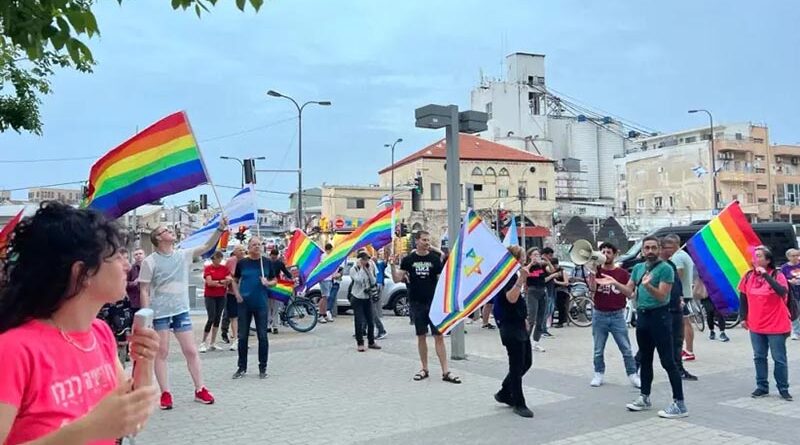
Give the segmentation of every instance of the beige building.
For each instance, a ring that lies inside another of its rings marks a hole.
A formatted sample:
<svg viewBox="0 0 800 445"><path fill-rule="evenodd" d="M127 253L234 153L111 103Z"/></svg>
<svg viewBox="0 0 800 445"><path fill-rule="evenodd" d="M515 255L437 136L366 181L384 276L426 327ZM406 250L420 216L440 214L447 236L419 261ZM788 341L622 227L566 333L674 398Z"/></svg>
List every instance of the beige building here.
<svg viewBox="0 0 800 445"><path fill-rule="evenodd" d="M379 211L378 204L381 198L389 193L389 189L380 187L376 185L361 186L351 185L323 185L320 190L321 196L321 217L318 224L325 232L334 229L348 229L356 227L374 215Z"/></svg>
<svg viewBox="0 0 800 445"><path fill-rule="evenodd" d="M772 145L770 149L771 171L773 172L772 179L774 190L774 219L795 222L800 218L800 145Z"/></svg>
<svg viewBox="0 0 800 445"><path fill-rule="evenodd" d="M32 202L40 202L48 200L59 200L71 205L78 205L82 199L82 193L80 189L43 188L32 188L28 190L28 200Z"/></svg>
<svg viewBox="0 0 800 445"><path fill-rule="evenodd" d="M555 206L555 168L552 160L529 152L482 139L468 134L461 134L459 139L460 159L460 172L463 202L464 184L472 184L474 191L474 206L485 219L492 217L492 212L502 207L517 215L521 213L520 189L525 193L524 213L528 221L528 237L541 238L549 236L553 210ZM447 194L445 161L446 157L446 143L442 139L402 159L380 171L381 195L391 187L393 168L396 196L405 203L401 215L413 228L427 228L437 240L446 232ZM412 212L411 190L418 175L422 178L423 189L419 212Z"/></svg>

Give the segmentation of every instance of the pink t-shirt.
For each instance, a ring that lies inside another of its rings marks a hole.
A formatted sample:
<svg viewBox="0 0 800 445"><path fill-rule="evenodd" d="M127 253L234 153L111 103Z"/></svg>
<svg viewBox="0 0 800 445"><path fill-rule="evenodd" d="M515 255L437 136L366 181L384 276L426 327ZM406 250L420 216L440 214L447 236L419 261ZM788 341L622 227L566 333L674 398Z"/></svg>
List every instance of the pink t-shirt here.
<svg viewBox="0 0 800 445"><path fill-rule="evenodd" d="M779 296L764 278L751 271L743 277L738 289L746 295L748 308L746 323L752 332L760 334L783 334L791 332L791 321L785 297ZM774 277L778 284L788 289L788 283L786 278L783 274L779 273Z"/></svg>
<svg viewBox="0 0 800 445"><path fill-rule="evenodd" d="M0 402L17 408L18 412L4 445L15 445L40 438L83 416L96 406L102 398L118 386L116 343L110 328L101 320L94 320L89 331L68 333L68 337L83 348L89 348L96 341L96 346L89 352L85 352L69 342L57 328L35 319L0 335L0 349L4 358L0 373ZM93 442L93 445L112 445L114 440Z"/></svg>

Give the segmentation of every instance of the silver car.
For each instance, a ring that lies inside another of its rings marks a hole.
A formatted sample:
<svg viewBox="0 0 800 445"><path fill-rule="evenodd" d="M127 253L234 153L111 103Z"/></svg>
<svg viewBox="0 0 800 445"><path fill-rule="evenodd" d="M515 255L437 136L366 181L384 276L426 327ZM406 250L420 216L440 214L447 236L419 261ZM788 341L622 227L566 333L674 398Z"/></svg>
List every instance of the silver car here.
<svg viewBox="0 0 800 445"><path fill-rule="evenodd" d="M391 275L390 269L387 265L386 274L381 293L381 302L383 309L392 310L396 316L404 316L408 315L408 298L407 289L405 283L395 283ZM352 281L349 275L350 268L354 265L354 260L348 260L344 267L343 274L338 292L336 297L338 312L345 312L350 309L350 303L348 295ZM314 285L308 293L308 297L317 302L321 296L319 285Z"/></svg>

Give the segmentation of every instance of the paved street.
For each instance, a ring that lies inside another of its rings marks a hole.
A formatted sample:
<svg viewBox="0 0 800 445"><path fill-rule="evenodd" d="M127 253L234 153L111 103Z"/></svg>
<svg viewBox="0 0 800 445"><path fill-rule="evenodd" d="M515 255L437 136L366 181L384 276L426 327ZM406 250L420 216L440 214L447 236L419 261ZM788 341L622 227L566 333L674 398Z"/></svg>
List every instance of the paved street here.
<svg viewBox="0 0 800 445"><path fill-rule="evenodd" d="M666 376L656 364L652 412L628 413L624 407L638 392L628 384L617 348L610 339L606 352L606 385L591 389L592 357L591 328L551 329L557 337L543 342L548 352L536 354L532 371L524 378L526 397L536 419L522 419L492 399L506 371L506 358L497 331L482 330L477 325L467 325L468 360L454 363L452 368L465 382L459 386L440 381L436 359L431 362L432 378L422 382L411 381L419 367L414 338L407 319L385 316L390 337L380 343L384 350L357 353L352 335L352 317L340 316L334 324L318 325L312 333L299 334L283 329L279 335L270 335L269 379L258 380L254 341L251 336L250 375L236 382L230 378L236 367L236 352L212 352L202 355L207 384L217 398L217 404L205 407L192 401L192 389L188 373L175 343L170 357L175 410L156 413L138 442L144 444L197 444L273 443L300 444L453 444L509 443L541 444L712 443L741 444L797 443L800 402L787 403L775 396L755 401L748 396L754 387L751 351L746 331L738 328L730 332L731 343L711 342L704 333L696 339L697 361L686 366L701 379L684 385L691 417L679 420L661 420L656 414L670 399ZM789 342L790 376L793 382L800 381L800 342ZM196 332L206 317L196 316Z"/></svg>

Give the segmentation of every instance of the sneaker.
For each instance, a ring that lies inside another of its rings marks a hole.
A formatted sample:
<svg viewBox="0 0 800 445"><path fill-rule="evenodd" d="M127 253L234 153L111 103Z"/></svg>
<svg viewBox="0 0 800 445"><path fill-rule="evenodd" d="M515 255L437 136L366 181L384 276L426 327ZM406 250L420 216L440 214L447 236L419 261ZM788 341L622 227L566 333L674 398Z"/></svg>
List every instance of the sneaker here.
<svg viewBox="0 0 800 445"><path fill-rule="evenodd" d="M244 377L246 373L246 370L239 369L233 374L232 379L240 379Z"/></svg>
<svg viewBox="0 0 800 445"><path fill-rule="evenodd" d="M751 393L751 397L754 398L760 398L767 397L769 393L767 390L764 390L759 388L757 389Z"/></svg>
<svg viewBox="0 0 800 445"><path fill-rule="evenodd" d="M693 375L687 371L683 370L685 371L681 372L681 377L683 380L690 381L697 381L698 379L698 377L694 375Z"/></svg>
<svg viewBox="0 0 800 445"><path fill-rule="evenodd" d="M640 395L637 399L630 403L625 406L630 411L637 412L650 409L652 406L649 396Z"/></svg>
<svg viewBox="0 0 800 445"><path fill-rule="evenodd" d="M167 391L163 392L162 392L160 400L160 409L163 410L169 410L173 409L173 401L171 393Z"/></svg>
<svg viewBox="0 0 800 445"><path fill-rule="evenodd" d="M373 344L368 345L368 347L369 349L378 350L382 349L382 347L378 345L373 343Z"/></svg>
<svg viewBox="0 0 800 445"><path fill-rule="evenodd" d="M333 322L334 320L333 316L330 310L326 312L326 317L325 317L328 322Z"/></svg>
<svg viewBox="0 0 800 445"><path fill-rule="evenodd" d="M534 342L533 349L533 350L537 352L541 352L543 353L547 351L543 348L543 347L538 344L538 342Z"/></svg>
<svg viewBox="0 0 800 445"><path fill-rule="evenodd" d="M325 317L319 317L318 320L319 323L323 324L327 323L327 321Z"/></svg>
<svg viewBox="0 0 800 445"><path fill-rule="evenodd" d="M685 361L694 361L696 358L695 354L684 350L683 352L682 350L682 359Z"/></svg>
<svg viewBox="0 0 800 445"><path fill-rule="evenodd" d="M800 336L799 336L796 334L792 334L790 338L795 341L800 340Z"/></svg>
<svg viewBox="0 0 800 445"><path fill-rule="evenodd" d="M229 348L230 351L237 351L238 349L238 342L232 342Z"/></svg>
<svg viewBox="0 0 800 445"><path fill-rule="evenodd" d="M276 335L280 332L278 332L278 328L276 327L275 326L272 330L272 334Z"/></svg>
<svg viewBox="0 0 800 445"><path fill-rule="evenodd" d="M387 338L388 337L388 333L386 332L382 333L380 333L377 338L377 340L382 340Z"/></svg>
<svg viewBox="0 0 800 445"><path fill-rule="evenodd" d="M591 381L590 386L594 387L598 387L602 385L603 383L604 375L603 373L595 372L594 375L593 379Z"/></svg>
<svg viewBox="0 0 800 445"><path fill-rule="evenodd" d="M641 386L641 380L639 375L635 373L633 374L628 375L628 377L632 385L636 388L640 388Z"/></svg>
<svg viewBox="0 0 800 445"><path fill-rule="evenodd" d="M496 328L493 324L489 323L482 325L482 328L492 330L496 329Z"/></svg>
<svg viewBox="0 0 800 445"><path fill-rule="evenodd" d="M204 342L202 343L201 343L198 349L198 352L202 353L206 353L209 349L208 345Z"/></svg>
<svg viewBox="0 0 800 445"><path fill-rule="evenodd" d="M550 334L550 333L545 331L544 333L543 331L541 335L544 337L550 338L554 338L554 335Z"/></svg>
<svg viewBox="0 0 800 445"><path fill-rule="evenodd" d="M494 398L498 403L506 404L507 405L512 406L512 402L508 395L502 393L502 390L495 393Z"/></svg>
<svg viewBox="0 0 800 445"><path fill-rule="evenodd" d="M532 418L534 417L534 413L526 406L523 406L519 407L515 407L513 408L513 412L518 415L525 418Z"/></svg>
<svg viewBox="0 0 800 445"><path fill-rule="evenodd" d="M709 340L715 340L716 338L716 336L715 331L710 331L709 336Z"/></svg>
<svg viewBox="0 0 800 445"><path fill-rule="evenodd" d="M783 400L788 401L793 401L793 397L791 395L788 391L780 391L780 396Z"/></svg>
<svg viewBox="0 0 800 445"><path fill-rule="evenodd" d="M214 350L222 351L223 350L227 347L226 346L224 343L217 343L213 345Z"/></svg>
<svg viewBox="0 0 800 445"><path fill-rule="evenodd" d="M721 332L719 337L720 341L725 342L731 341L730 340L730 339L726 334L725 332Z"/></svg>
<svg viewBox="0 0 800 445"><path fill-rule="evenodd" d="M259 379L263 379L261 380L268 378L269 375L268 374L266 370L263 370L259 372Z"/></svg>
<svg viewBox="0 0 800 445"><path fill-rule="evenodd" d="M670 419L688 417L688 411L682 401L675 401L666 408L658 412L659 417Z"/></svg>
<svg viewBox="0 0 800 445"><path fill-rule="evenodd" d="M195 392L195 401L200 403L209 405L214 403L215 400L212 394L208 390L204 385L200 390Z"/></svg>
<svg viewBox="0 0 800 445"><path fill-rule="evenodd" d="M226 344L230 344L231 342L229 337L227 333L223 333L221 336L222 343Z"/></svg>

